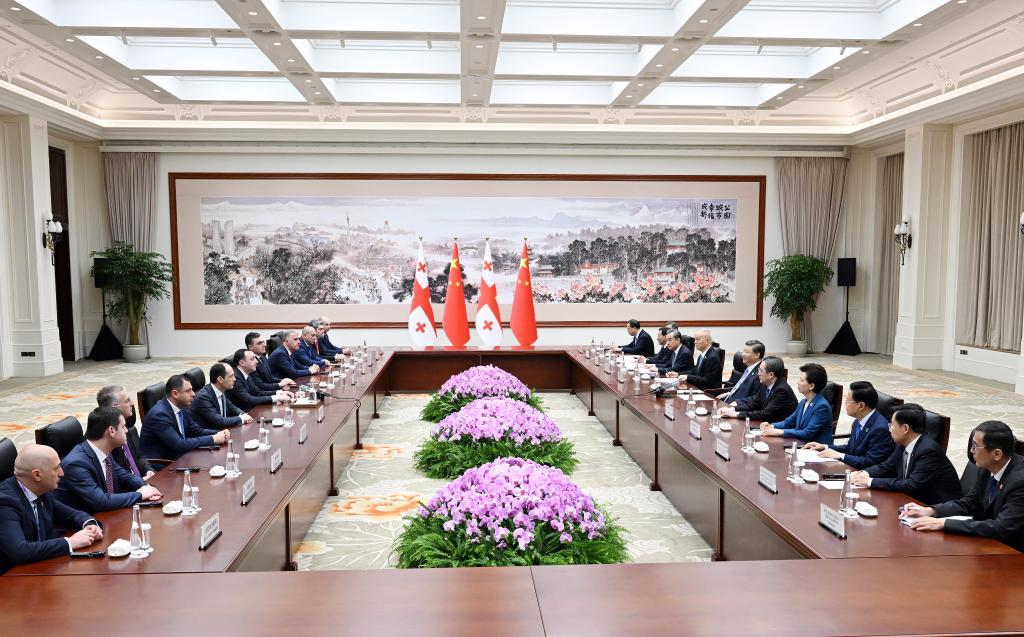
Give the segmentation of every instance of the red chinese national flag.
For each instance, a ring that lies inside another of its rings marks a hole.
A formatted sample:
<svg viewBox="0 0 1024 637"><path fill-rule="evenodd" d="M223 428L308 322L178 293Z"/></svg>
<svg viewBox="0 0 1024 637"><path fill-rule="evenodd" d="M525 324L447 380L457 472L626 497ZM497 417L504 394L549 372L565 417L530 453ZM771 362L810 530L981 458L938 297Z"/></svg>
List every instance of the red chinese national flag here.
<svg viewBox="0 0 1024 637"><path fill-rule="evenodd" d="M524 240L524 243L516 283L511 314L510 325L514 335L521 346L531 346L537 341L537 330L533 298L533 292L530 277L528 249Z"/></svg>
<svg viewBox="0 0 1024 637"><path fill-rule="evenodd" d="M453 250L449 273L449 279L447 288L442 323L443 329L451 344L459 347L464 346L470 339L466 306L457 243L453 243Z"/></svg>

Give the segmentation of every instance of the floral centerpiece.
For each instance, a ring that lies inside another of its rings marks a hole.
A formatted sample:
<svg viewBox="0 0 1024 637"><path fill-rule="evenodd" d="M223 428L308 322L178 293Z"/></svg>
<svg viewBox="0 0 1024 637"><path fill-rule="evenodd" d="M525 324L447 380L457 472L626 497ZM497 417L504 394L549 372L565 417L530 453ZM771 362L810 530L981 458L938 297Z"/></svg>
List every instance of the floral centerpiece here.
<svg viewBox="0 0 1024 637"><path fill-rule="evenodd" d="M504 397L491 397L474 400L457 412L448 415L432 428L430 436L421 446L414 456L415 467L431 478L451 479L460 475L467 469L476 467L501 457L516 457L555 467L568 474L575 469L577 462L571 441L564 439L559 428L550 417L527 404L515 399Z"/></svg>
<svg viewBox="0 0 1024 637"><path fill-rule="evenodd" d="M437 493L428 503L406 518L409 523L398 538L395 547L400 568L619 563L627 557L622 531L592 499L571 482L562 471L519 458L503 458L469 470Z"/></svg>
<svg viewBox="0 0 1024 637"><path fill-rule="evenodd" d="M512 374L491 365L484 365L470 368L449 378L423 408L420 415L421 419L430 422L437 423L450 414L458 411L477 398L503 396L527 403L536 409L542 410L541 398L532 394L525 384Z"/></svg>

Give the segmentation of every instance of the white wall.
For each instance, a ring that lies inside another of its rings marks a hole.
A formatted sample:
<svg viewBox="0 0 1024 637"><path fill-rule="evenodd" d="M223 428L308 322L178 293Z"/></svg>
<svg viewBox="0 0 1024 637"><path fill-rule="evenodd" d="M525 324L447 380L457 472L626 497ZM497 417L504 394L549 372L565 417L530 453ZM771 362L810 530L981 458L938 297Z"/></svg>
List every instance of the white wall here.
<svg viewBox="0 0 1024 637"><path fill-rule="evenodd" d="M167 173L173 172L394 172L681 174L734 174L767 176L765 235L765 260L781 256L780 218L773 160L769 157L662 157L557 155L553 150L550 155L454 155L230 154L169 152L161 154L158 176L158 202L154 249L170 257L169 195ZM205 356L226 354L241 345L245 330L174 330L172 301L153 304L150 311L153 321L150 331L151 355L156 356L185 355ZM734 350L747 338L761 338L770 351L783 351L789 333L782 322L768 316L769 305L766 301L764 325L760 327L713 329L713 336L728 350ZM555 345L589 342L592 337L602 340L626 340L624 328L541 328L538 345ZM337 325L333 341L346 343L366 341L386 345L406 345L410 341L404 328L348 331ZM841 323L841 297L831 294L822 299L813 344L818 350L825 346ZM666 307L665 320L681 318Z"/></svg>

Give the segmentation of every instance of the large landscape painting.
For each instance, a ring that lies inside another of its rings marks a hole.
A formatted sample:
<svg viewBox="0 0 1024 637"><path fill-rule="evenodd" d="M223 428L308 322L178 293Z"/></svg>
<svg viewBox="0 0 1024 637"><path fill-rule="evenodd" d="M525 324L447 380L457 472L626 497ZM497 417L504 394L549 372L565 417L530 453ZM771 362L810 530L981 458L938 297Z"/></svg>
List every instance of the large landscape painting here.
<svg viewBox="0 0 1024 637"><path fill-rule="evenodd" d="M744 257L744 249L762 252L763 177L741 181L673 178L662 181L593 181L540 179L534 184L517 181L468 179L463 183L449 179L301 179L203 179L201 175L174 175L175 263L179 276L176 311L180 326L228 317L234 325L245 315L253 325L288 322L300 307L304 319L311 306L339 306L323 310L339 322L403 325L411 293L415 256L422 239L434 303L443 304L453 242L457 236L467 299L475 302L485 239L490 238L499 304L510 305L524 237L528 239L532 279L539 320L559 324L621 323L627 317L651 315L650 308L672 304L671 317L709 323L754 319L735 310L753 308L749 298L759 294L759 260ZM709 314L702 306L722 308Z"/></svg>

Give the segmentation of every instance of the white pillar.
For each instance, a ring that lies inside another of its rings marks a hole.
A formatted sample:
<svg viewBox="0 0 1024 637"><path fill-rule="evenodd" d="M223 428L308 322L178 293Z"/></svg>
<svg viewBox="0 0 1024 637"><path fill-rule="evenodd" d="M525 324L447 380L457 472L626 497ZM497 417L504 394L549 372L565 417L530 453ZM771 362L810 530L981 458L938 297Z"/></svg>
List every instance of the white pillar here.
<svg viewBox="0 0 1024 637"><path fill-rule="evenodd" d="M945 317L945 297L947 289L947 253L950 200L950 182L953 142L952 126L926 124L907 129L905 140L903 199L903 217L910 220L913 247L906 252L906 263L901 267L899 311L893 359L895 365L913 369L938 369L942 367Z"/></svg>
<svg viewBox="0 0 1024 637"><path fill-rule="evenodd" d="M49 175L48 134L46 121L32 116L19 116L0 120L0 208L4 228L0 237L0 264L3 268L3 287L7 290L0 301L3 313L2 344L4 371L13 376L44 376L62 372L63 368L57 321L54 275L50 251L42 245L43 217L51 211Z"/></svg>

